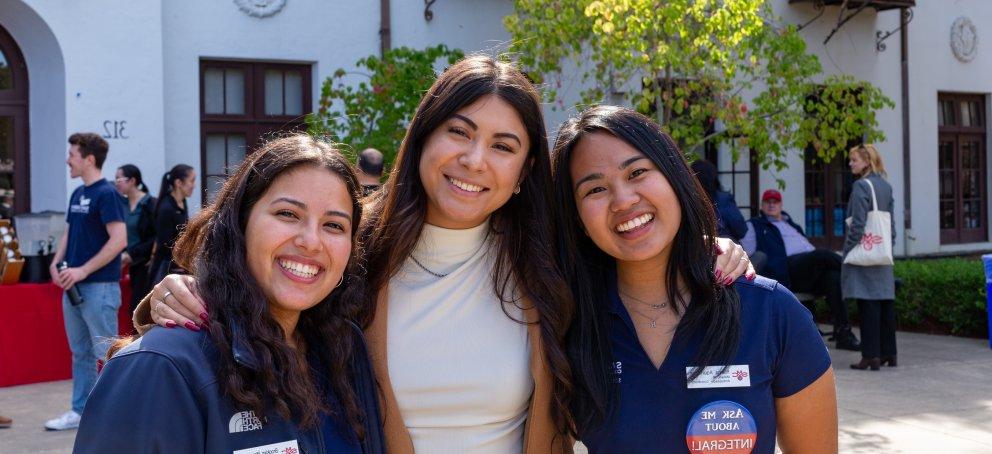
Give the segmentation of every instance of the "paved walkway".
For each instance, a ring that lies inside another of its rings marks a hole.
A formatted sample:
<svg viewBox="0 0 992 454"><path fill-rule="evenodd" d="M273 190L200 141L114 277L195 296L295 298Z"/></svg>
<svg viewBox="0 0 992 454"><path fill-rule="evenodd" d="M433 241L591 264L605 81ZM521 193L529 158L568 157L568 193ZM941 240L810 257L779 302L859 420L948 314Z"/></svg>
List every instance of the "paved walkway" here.
<svg viewBox="0 0 992 454"><path fill-rule="evenodd" d="M832 350L831 354L835 365L838 384L841 453L992 453L992 354L987 341L899 332L900 366L876 372L851 370L847 365L859 359L860 353ZM0 429L0 454L27 453L70 453L75 431L46 432L42 427L44 421L64 411L69 401L71 382L63 381L16 387L0 388L0 413L15 418L13 429Z"/></svg>

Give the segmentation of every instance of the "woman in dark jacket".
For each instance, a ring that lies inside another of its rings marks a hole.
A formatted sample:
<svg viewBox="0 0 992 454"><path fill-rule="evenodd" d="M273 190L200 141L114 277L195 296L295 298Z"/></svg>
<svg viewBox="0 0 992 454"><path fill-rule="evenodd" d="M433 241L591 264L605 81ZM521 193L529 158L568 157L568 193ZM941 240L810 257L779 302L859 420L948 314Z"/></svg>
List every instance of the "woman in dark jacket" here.
<svg viewBox="0 0 992 454"><path fill-rule="evenodd" d="M862 358L860 362L850 366L854 369L863 369L879 370L880 365L896 366L896 318L894 310L895 285L893 265L860 266L844 263L841 272L842 294L844 299L857 299L861 326L861 342ZM867 181L871 182L879 210L892 213L894 205L891 185L885 180L886 172L878 150L874 145L869 144L850 149L849 164L852 171L859 179L854 182L848 206L849 223L844 246L845 256L862 241L868 211L872 210L872 192ZM894 218L891 217L891 240L895 240Z"/></svg>
<svg viewBox="0 0 992 454"><path fill-rule="evenodd" d="M154 219L154 208L157 203L157 199L148 194L148 188L143 182L140 170L132 164L125 164L117 169L115 181L115 185L119 193L126 197L128 205L128 210L125 219L127 230L127 247L122 257L123 263L129 266L129 273L131 289L131 295L130 308L132 313L143 295L149 291L149 270L151 257L156 238Z"/></svg>
<svg viewBox="0 0 992 454"><path fill-rule="evenodd" d="M358 180L342 155L330 146L302 134L274 140L247 158L224 185L213 205L200 212L176 243L176 258L182 265L196 272L198 293L212 307L203 332L156 327L115 354L105 366L83 414L75 445L76 453L213 452L343 453L382 452L383 448L375 388L360 328L351 323L361 304L347 278L355 275L354 244L361 211Z"/></svg>
<svg viewBox="0 0 992 454"><path fill-rule="evenodd" d="M163 176L157 203L155 209L156 248L150 273L152 277L149 283L153 285L159 282L166 274L185 271L176 265L173 259L172 249L179 234L189 220L186 198L190 197L195 186L196 172L190 165L178 164Z"/></svg>
<svg viewBox="0 0 992 454"><path fill-rule="evenodd" d="M716 167L708 161L700 159L693 162L691 168L711 201L714 205L717 225L717 236L730 238L739 243L747 231L747 224L738 207L733 194L723 190L719 181Z"/></svg>

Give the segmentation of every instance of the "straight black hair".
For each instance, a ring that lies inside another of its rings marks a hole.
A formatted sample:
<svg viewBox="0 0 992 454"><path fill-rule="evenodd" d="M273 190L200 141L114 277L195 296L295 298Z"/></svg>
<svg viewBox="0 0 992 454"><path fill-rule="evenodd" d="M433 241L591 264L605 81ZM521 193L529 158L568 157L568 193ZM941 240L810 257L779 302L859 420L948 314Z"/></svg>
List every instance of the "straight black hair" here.
<svg viewBox="0 0 992 454"><path fill-rule="evenodd" d="M155 211L157 214L157 205L162 203L165 197L171 197L174 182L183 180L188 177L193 170L191 166L184 164L178 164L164 174L161 183L156 206Z"/></svg>
<svg viewBox="0 0 992 454"><path fill-rule="evenodd" d="M669 306L676 313L683 312L676 333L677 338L702 336L700 350L694 359L695 369L689 379L696 378L707 364L724 364L736 351L740 335L740 301L735 289L718 285L712 271L715 261L715 218L704 191L690 170L683 154L672 139L652 120L630 109L612 106L596 106L561 125L553 153L554 205L560 224L556 230L559 263L576 301L576 311L565 341L573 373L573 390L570 401L570 409L580 434L612 417L618 403L619 389L612 380L613 355L610 340L610 321L607 280L615 266L615 259L605 253L584 233L574 197L570 166L576 145L588 134L606 133L626 142L641 152L658 167L675 192L681 209L681 223L674 238L666 276L669 301L678 302ZM691 294L691 301L684 301L677 291L680 275Z"/></svg>
<svg viewBox="0 0 992 454"><path fill-rule="evenodd" d="M147 193L149 191L142 178L142 175L139 168L132 164L126 164L119 167L118 170L120 170L123 176L130 179L134 179L137 187L142 191Z"/></svg>

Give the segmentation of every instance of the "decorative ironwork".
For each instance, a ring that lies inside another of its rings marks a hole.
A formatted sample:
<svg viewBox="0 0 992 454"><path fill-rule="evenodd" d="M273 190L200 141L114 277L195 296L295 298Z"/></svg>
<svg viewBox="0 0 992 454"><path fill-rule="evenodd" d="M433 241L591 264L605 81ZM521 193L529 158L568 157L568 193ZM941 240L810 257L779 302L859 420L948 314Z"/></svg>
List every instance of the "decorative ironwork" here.
<svg viewBox="0 0 992 454"><path fill-rule="evenodd" d="M903 19L900 24L896 29L886 32L880 31L876 31L876 51L881 52L885 51L887 47L884 41L891 36L902 29L904 26L912 21L914 14L912 8L905 8L902 12Z"/></svg>
<svg viewBox="0 0 992 454"><path fill-rule="evenodd" d="M431 9L436 0L424 0L425 5L424 16L426 21L430 21L433 19L434 15Z"/></svg>
<svg viewBox="0 0 992 454"><path fill-rule="evenodd" d="M797 27L797 31L801 30L808 26L815 21L821 17L822 17L825 11L825 6L823 0L815 0L813 3L814 10L819 12L815 16L806 22L802 24Z"/></svg>

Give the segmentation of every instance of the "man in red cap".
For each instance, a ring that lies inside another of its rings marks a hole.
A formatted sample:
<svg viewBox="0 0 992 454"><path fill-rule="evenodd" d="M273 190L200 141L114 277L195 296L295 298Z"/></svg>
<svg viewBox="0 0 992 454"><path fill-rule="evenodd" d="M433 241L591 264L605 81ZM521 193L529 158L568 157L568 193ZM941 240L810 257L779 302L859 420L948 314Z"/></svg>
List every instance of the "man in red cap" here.
<svg viewBox="0 0 992 454"><path fill-rule="evenodd" d="M792 291L825 295L830 308L834 326L834 337L837 348L860 351L860 343L851 330L846 304L842 298L840 277L841 273L842 257L834 251L817 248L810 243L801 227L793 222L790 216L782 210L782 195L778 190L768 189L762 195L761 214L748 221L748 230L741 242L742 247L751 255L760 252L767 256L767 262L757 271L762 275L777 280Z"/></svg>

